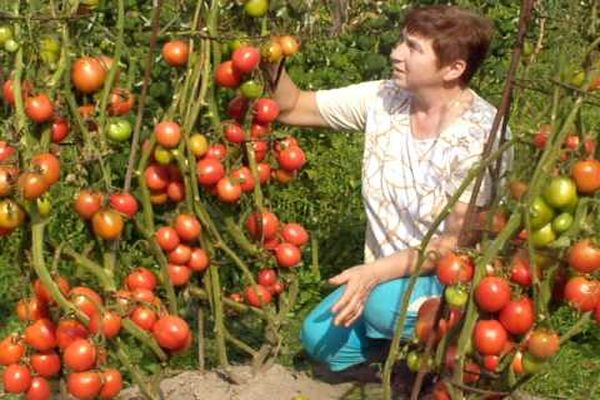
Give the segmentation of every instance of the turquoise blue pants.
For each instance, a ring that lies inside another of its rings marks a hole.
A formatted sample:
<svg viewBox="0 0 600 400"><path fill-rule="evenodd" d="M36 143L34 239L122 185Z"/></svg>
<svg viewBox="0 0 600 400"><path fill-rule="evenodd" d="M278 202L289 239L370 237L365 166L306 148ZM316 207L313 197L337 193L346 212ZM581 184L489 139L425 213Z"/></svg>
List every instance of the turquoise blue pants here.
<svg viewBox="0 0 600 400"><path fill-rule="evenodd" d="M332 371L340 371L357 364L367 361L370 354L376 352L377 346L381 346L381 339L392 339L398 317L403 295L408 284L408 277L385 282L375 287L368 298L362 316L349 327L333 325L334 315L330 310L342 295L346 286L341 286L330 294L310 312L303 324L301 332L301 339L305 349L310 356L316 360L327 364ZM441 296L444 287L438 280L436 276L424 276L418 278L414 291L411 295L407 318L403 331L402 338L408 340L412 338L416 321L417 312L421 304L428 298Z"/></svg>

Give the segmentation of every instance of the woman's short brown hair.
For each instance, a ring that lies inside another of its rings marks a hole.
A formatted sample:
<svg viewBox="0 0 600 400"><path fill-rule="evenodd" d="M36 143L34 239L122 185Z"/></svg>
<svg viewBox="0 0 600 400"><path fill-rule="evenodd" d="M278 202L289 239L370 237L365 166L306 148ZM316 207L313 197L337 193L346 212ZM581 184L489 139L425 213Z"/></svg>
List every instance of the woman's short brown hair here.
<svg viewBox="0 0 600 400"><path fill-rule="evenodd" d="M493 25L488 19L477 14L455 6L436 5L431 6L412 8L407 14L405 20L405 29L407 33L433 40L432 47L437 57L439 67L445 66L460 58L466 62L466 68L460 79L460 84L467 85L486 57L490 44L493 32Z"/></svg>

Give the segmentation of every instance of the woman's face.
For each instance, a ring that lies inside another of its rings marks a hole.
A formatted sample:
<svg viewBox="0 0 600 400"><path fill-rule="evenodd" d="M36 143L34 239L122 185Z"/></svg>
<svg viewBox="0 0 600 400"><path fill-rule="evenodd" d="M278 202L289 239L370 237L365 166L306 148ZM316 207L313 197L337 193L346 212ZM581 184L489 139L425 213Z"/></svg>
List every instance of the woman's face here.
<svg viewBox="0 0 600 400"><path fill-rule="evenodd" d="M390 56L393 69L392 78L399 87L414 92L419 92L420 90L444 86L444 68L438 68L437 58L432 47L432 40L403 31L401 39L392 51Z"/></svg>

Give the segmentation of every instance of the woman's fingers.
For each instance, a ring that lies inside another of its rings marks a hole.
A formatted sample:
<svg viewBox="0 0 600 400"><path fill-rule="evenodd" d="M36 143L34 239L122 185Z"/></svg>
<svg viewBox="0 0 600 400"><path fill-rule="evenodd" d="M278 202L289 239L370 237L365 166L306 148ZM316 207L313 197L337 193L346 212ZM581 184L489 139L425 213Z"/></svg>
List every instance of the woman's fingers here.
<svg viewBox="0 0 600 400"><path fill-rule="evenodd" d="M338 286L342 284L347 282L349 278L347 271L343 271L343 272L329 279L328 282L331 284Z"/></svg>
<svg viewBox="0 0 600 400"><path fill-rule="evenodd" d="M346 321L344 325L347 327L351 326L362 314L364 310L364 304L360 304L353 314L351 315L350 319Z"/></svg>
<svg viewBox="0 0 600 400"><path fill-rule="evenodd" d="M356 289L350 282L346 287L342 296L341 297L332 308L331 311L335 314L336 314L341 310L347 306L347 305L353 297L355 295Z"/></svg>

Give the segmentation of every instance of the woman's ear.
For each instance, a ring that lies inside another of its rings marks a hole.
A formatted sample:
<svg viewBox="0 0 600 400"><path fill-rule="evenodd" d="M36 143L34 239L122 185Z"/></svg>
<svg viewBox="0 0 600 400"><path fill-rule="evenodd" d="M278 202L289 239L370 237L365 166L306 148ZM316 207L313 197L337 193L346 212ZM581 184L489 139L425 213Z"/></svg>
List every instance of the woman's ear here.
<svg viewBox="0 0 600 400"><path fill-rule="evenodd" d="M443 77L443 79L447 82L458 80L465 70L467 65L465 61L461 59L458 59L447 65L443 67L445 71Z"/></svg>

